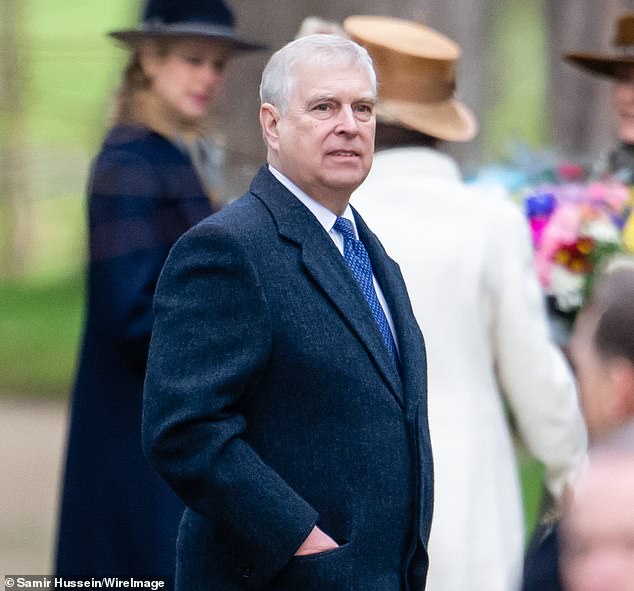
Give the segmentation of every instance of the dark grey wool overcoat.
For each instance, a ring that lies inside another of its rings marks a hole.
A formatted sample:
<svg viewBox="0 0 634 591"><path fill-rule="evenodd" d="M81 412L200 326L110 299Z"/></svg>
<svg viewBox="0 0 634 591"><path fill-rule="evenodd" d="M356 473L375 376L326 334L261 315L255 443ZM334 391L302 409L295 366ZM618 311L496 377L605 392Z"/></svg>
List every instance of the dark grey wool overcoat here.
<svg viewBox="0 0 634 591"><path fill-rule="evenodd" d="M391 361L374 318L346 262L315 216L263 167L245 196L187 232L171 251L160 278L155 301L155 319L145 387L143 430L145 451L154 466L187 505L177 541L177 589L185 591L219 590L316 591L423 591L427 569L427 543L432 516L433 470L427 419L425 350L422 335L414 318L401 273L356 212L357 226L392 314L400 350L400 374ZM316 523L340 544L340 548L311 556L292 556Z"/></svg>

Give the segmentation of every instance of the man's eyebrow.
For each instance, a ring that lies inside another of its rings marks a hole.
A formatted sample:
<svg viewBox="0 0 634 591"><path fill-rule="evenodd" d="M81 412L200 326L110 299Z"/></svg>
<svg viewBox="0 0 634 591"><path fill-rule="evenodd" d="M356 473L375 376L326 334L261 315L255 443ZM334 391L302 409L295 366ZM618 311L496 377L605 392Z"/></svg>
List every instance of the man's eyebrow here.
<svg viewBox="0 0 634 591"><path fill-rule="evenodd" d="M341 98L336 95L332 94L322 94L309 98L308 103L310 104L330 101L341 102ZM378 98L374 95L368 95L354 100L353 99L353 103L357 103L364 102L373 104L377 104Z"/></svg>
<svg viewBox="0 0 634 591"><path fill-rule="evenodd" d="M309 98L309 103L313 103L327 101L337 101L339 100L337 96L333 94L320 94Z"/></svg>

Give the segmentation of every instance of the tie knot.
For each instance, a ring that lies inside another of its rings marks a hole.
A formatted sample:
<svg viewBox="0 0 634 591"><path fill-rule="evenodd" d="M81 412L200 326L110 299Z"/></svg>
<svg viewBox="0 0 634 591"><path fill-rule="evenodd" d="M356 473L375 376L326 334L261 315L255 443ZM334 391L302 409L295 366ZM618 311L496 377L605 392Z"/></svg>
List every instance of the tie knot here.
<svg viewBox="0 0 634 591"><path fill-rule="evenodd" d="M337 217L336 221L333 227L336 230L343 236L345 240L356 240L352 223L351 221L345 218L341 217Z"/></svg>

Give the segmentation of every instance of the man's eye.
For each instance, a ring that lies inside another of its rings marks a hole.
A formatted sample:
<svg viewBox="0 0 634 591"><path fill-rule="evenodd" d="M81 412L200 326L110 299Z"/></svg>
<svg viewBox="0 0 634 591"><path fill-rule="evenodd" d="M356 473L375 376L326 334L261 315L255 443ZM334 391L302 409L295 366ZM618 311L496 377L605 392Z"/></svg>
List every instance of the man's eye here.
<svg viewBox="0 0 634 591"><path fill-rule="evenodd" d="M317 110L324 112L328 111L330 109L330 105L326 104L320 104L315 107L316 111Z"/></svg>
<svg viewBox="0 0 634 591"><path fill-rule="evenodd" d="M365 122L371 120L374 110L372 105L366 104L360 104L355 107L355 112L358 119Z"/></svg>

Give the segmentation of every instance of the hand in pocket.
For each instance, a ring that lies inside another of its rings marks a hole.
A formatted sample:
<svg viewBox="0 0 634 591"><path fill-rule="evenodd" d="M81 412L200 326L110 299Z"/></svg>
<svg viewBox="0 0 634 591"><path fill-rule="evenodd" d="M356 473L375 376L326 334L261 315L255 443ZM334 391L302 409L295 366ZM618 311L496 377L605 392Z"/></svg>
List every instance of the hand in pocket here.
<svg viewBox="0 0 634 591"><path fill-rule="evenodd" d="M325 552L339 547L339 545L329 536L318 527L314 526L309 535L300 546L295 553L295 556L305 556Z"/></svg>

